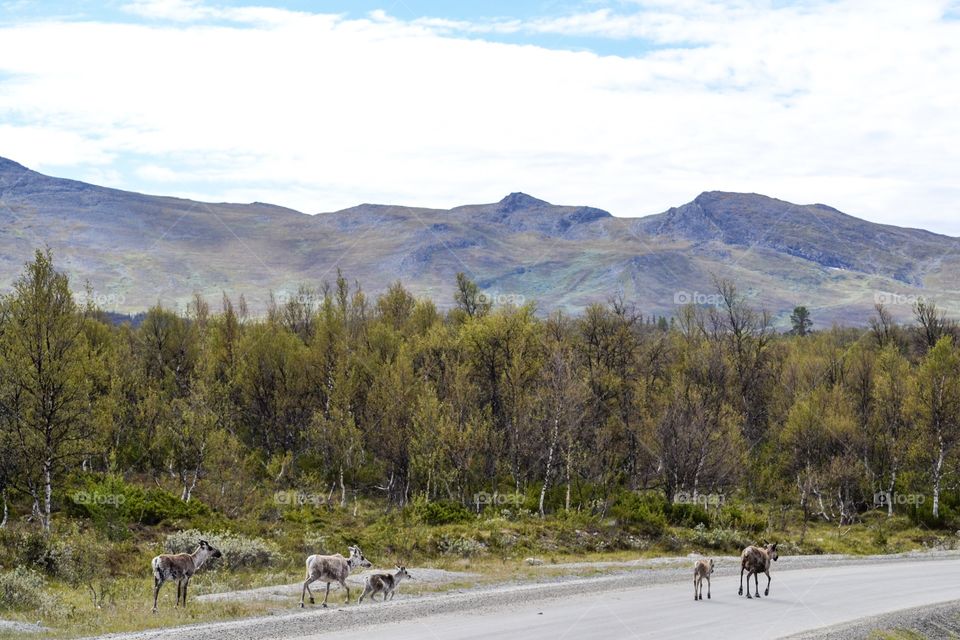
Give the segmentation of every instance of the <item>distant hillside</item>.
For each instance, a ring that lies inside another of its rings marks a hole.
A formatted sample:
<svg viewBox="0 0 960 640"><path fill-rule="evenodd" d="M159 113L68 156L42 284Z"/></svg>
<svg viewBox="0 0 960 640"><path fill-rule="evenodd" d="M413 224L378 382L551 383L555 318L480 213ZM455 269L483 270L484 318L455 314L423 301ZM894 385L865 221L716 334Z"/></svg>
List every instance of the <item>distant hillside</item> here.
<svg viewBox="0 0 960 640"><path fill-rule="evenodd" d="M628 219L588 206L557 206L521 193L510 194L497 203L463 206L448 210L365 204L337 212L311 215L267 204L206 203L133 193L45 176L0 157L0 285L7 287L37 247L49 246L79 292L88 281L98 302L107 310L132 314L157 302L180 307L197 291L217 303L223 291L236 298L242 292L255 313L264 310L271 291L279 298L295 293L299 285L317 286L334 278L338 268L373 294L399 279L418 295L431 297L443 308L451 303L456 272L465 271L496 301L535 300L541 312L561 308L573 311L621 293L647 314L673 314L679 301L710 303L713 277L732 278L756 305L766 307L783 321L797 303L809 306L819 327L835 321L864 324L876 300L886 301L896 315L907 318L914 295L932 297L951 313L960 316L960 240L927 232L866 222L824 205L797 205L754 194L705 192L690 203L653 216Z"/></svg>

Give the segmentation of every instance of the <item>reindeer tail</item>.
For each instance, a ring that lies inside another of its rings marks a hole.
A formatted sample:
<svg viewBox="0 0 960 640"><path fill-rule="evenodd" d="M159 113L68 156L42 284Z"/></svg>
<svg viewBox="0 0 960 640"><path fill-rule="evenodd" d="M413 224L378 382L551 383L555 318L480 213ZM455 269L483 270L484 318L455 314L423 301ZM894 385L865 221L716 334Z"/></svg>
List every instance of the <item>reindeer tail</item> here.
<svg viewBox="0 0 960 640"><path fill-rule="evenodd" d="M160 569L161 558L158 556L152 560L151 565L154 577L158 580L161 578L161 574Z"/></svg>

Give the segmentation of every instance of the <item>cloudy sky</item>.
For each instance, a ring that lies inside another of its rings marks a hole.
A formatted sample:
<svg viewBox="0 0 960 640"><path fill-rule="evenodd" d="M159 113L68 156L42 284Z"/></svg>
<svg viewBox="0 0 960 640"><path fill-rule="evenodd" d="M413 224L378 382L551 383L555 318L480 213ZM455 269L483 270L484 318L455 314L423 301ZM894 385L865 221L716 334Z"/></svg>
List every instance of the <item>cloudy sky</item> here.
<svg viewBox="0 0 960 640"><path fill-rule="evenodd" d="M754 191L801 203L822 202L867 219L960 234L960 0L727 0L441 1L121 0L111 2L0 0L0 154L43 172L133 190L222 201L267 201L314 213L371 201L441 207L497 200L510 191L523 191L556 203L594 205L621 216L645 215L687 202L704 190Z"/></svg>

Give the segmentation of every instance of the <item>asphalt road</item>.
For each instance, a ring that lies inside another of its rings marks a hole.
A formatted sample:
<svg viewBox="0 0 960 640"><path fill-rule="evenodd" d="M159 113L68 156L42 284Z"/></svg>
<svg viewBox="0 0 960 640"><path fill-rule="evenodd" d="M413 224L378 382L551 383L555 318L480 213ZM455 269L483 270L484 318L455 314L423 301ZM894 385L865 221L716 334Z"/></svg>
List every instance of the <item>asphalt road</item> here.
<svg viewBox="0 0 960 640"><path fill-rule="evenodd" d="M957 599L960 594L960 560L941 560L779 571L774 567L770 597L750 600L737 595L739 577L728 574L713 578L713 599L694 602L692 582L622 589L524 602L525 595L518 592L516 602L500 609L438 614L383 624L369 625L361 624L353 629L299 636L314 639L355 640L387 636L393 640L519 638L526 640L574 638L598 639L703 637L708 638L776 638L889 612ZM390 602L382 607L397 606Z"/></svg>

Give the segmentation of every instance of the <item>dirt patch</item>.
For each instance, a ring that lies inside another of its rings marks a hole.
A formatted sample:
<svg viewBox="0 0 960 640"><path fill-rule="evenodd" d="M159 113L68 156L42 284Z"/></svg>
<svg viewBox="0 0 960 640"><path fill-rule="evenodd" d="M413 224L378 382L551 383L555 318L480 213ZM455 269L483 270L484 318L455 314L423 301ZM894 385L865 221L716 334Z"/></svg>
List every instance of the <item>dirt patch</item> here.
<svg viewBox="0 0 960 640"><path fill-rule="evenodd" d="M201 595L196 597L197 601L215 602L234 601L283 601L298 600L302 590L302 582L270 586L244 590ZM408 567L408 569L417 584L435 586L474 579L480 576L476 573L453 571L425 567L421 568ZM372 573L381 573L387 571L382 569L372 569L353 574L346 579L351 591L355 588L362 589L366 576ZM316 593L318 588L325 591L325 583L317 582L310 587ZM335 582L331 587L331 591L341 588Z"/></svg>

